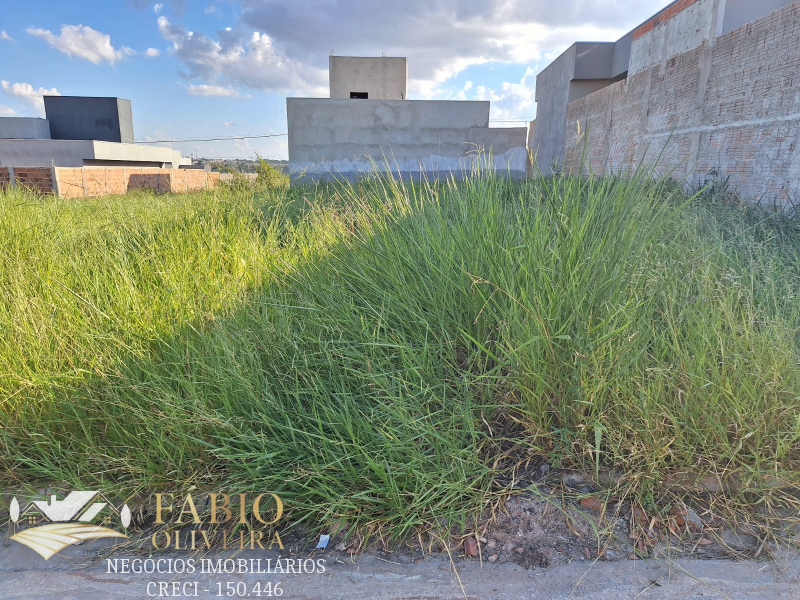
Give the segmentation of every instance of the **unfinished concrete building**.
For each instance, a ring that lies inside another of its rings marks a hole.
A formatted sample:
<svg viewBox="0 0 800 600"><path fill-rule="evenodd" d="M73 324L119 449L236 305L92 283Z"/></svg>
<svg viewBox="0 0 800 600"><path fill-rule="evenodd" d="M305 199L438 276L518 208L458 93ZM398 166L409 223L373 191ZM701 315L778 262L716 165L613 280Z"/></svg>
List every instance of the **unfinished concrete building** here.
<svg viewBox="0 0 800 600"><path fill-rule="evenodd" d="M341 178L351 180L365 176L376 169L402 177L462 176L470 171L477 161L513 178L525 178L527 159L527 128L489 128L489 101L457 101L407 100L407 62L405 58L389 57L342 57L330 56L330 98L287 98L289 166L293 181Z"/></svg>
<svg viewBox="0 0 800 600"><path fill-rule="evenodd" d="M676 0L615 43L575 43L538 75L536 84L537 118L532 124L531 149L536 155L538 168L544 172L564 167L595 172L628 172L643 161L659 159L659 171L697 187L712 179L726 182L746 199L784 202L800 194L800 92L800 0Z"/></svg>
<svg viewBox="0 0 800 600"><path fill-rule="evenodd" d="M44 193L54 193L63 197L81 197L124 193L131 189L148 188L165 192L207 188L218 180L218 175L186 169L191 163L191 159L182 157L179 151L164 147L135 144L130 100L110 97L44 96L46 118L0 117L0 189L18 185Z"/></svg>
<svg viewBox="0 0 800 600"><path fill-rule="evenodd" d="M406 100L408 76L407 59L403 57L349 57L329 56L329 76L330 98L397 100Z"/></svg>

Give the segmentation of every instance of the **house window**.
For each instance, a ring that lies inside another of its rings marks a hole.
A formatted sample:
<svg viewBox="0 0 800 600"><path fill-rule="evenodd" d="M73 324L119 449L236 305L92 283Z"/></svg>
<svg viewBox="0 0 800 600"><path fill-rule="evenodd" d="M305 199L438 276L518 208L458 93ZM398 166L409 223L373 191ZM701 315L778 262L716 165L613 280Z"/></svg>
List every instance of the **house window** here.
<svg viewBox="0 0 800 600"><path fill-rule="evenodd" d="M368 92L350 92L350 98L353 99L368 99Z"/></svg>

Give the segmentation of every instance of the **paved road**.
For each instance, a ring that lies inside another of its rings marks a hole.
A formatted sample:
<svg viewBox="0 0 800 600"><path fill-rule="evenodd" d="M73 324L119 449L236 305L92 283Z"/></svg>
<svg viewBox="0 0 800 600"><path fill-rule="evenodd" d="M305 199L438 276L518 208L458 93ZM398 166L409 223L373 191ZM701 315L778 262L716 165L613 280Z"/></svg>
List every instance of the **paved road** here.
<svg viewBox="0 0 800 600"><path fill-rule="evenodd" d="M13 543L0 548L0 598L8 600L122 600L158 597L208 598L227 597L259 598L268 597L266 582L281 582L282 598L310 600L456 600L466 598L473 600L533 600L578 598L611 600L700 599L728 598L740 600L800 599L800 556L785 555L775 561L754 561L739 563L721 560L657 560L606 562L579 561L546 569L527 570L514 564L494 565L462 560L456 563L457 576L447 558L430 558L417 563L397 564L372 556L357 557L352 562L343 561L341 553L326 556L324 574L310 562L303 566L312 573L275 574L200 573L203 563L197 557L193 574L109 573L106 561L87 566L86 551L73 547L46 562L27 548ZM258 564L248 561L257 555L243 554L234 558L248 560L247 569L259 570ZM187 560L187 555L171 554L151 557ZM132 555L114 555L118 559L147 557ZM260 570L267 570L263 552ZM221 555L212 556L214 566ZM227 596L228 584L233 595Z"/></svg>

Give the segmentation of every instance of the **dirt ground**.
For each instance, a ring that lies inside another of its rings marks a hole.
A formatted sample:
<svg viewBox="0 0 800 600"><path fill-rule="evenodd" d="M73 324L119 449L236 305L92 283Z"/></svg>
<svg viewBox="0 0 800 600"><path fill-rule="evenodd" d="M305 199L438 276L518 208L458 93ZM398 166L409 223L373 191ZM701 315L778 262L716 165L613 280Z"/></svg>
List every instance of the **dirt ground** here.
<svg viewBox="0 0 800 600"><path fill-rule="evenodd" d="M652 558L667 559L677 558L742 560L773 555L780 546L760 543L755 537L729 526L724 517L714 512L711 503L699 500L692 506L680 505L646 509L630 502L606 501L602 494L594 492L590 485L578 475L558 474L558 486L538 485L534 490L516 494L487 510L477 522L469 522L466 535L462 528L443 522L437 531L411 539L403 547L390 549L374 541L365 549L359 536L351 536L345 527L335 526L329 547L356 554L367 551L402 564L417 562L444 550L439 540L449 539L448 558L454 561L471 560L492 564L514 563L528 570L545 569L574 562L614 562ZM308 552L313 546L296 538L291 540L298 552Z"/></svg>
<svg viewBox="0 0 800 600"><path fill-rule="evenodd" d="M589 497L576 501L560 498L553 489L553 495L545 500L518 495L508 500L496 514L496 518L486 525L486 530L478 539L481 557L493 563L513 562L528 569L545 568L577 561L605 561L634 560L651 557L685 556L700 559L723 558L741 558L755 555L758 550L758 542L753 538L720 525L706 515L702 517L692 508L672 509L661 515L649 513L641 507L623 503L605 503L601 497Z"/></svg>

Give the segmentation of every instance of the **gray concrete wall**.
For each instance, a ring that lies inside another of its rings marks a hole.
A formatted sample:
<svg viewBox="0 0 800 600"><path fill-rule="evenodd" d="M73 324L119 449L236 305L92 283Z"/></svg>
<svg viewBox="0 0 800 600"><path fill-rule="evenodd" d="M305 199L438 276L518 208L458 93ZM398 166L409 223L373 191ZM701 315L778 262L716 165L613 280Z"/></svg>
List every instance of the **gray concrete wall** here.
<svg viewBox="0 0 800 600"><path fill-rule="evenodd" d="M91 141L51 140L0 140L0 166L21 166L38 167L63 166L76 167L83 166L83 158L93 158L94 154Z"/></svg>
<svg viewBox="0 0 800 600"><path fill-rule="evenodd" d="M587 79L585 80L574 80L569 83L569 89L568 102L572 102L611 84L615 81L611 79Z"/></svg>
<svg viewBox="0 0 800 600"><path fill-rule="evenodd" d="M460 174L470 169L477 158L477 151L480 147L493 155L493 167L502 172L510 170L513 177L525 177L527 128L488 129L489 101L418 101L287 98L287 110L289 137L289 171L295 181L302 177L311 180L340 177L351 179L366 175L376 167L406 176Z"/></svg>
<svg viewBox="0 0 800 600"><path fill-rule="evenodd" d="M721 33L725 34L743 25L753 21L775 10L791 4L791 0L725 0L725 9L724 18L722 24Z"/></svg>
<svg viewBox="0 0 800 600"><path fill-rule="evenodd" d="M575 63L573 71L573 79L609 79L611 76L615 44L608 42L579 42L575 44Z"/></svg>
<svg viewBox="0 0 800 600"><path fill-rule="evenodd" d="M351 92L367 92L369 99L404 100L408 99L407 92L407 59L402 57L361 57L329 56L329 67L330 98L345 99L350 99Z"/></svg>
<svg viewBox="0 0 800 600"><path fill-rule="evenodd" d="M576 46L574 44L536 76L535 98L537 103L536 127L532 149L536 155L538 167L545 174L549 169L563 160L564 152L565 129L570 83L573 78Z"/></svg>
<svg viewBox="0 0 800 600"><path fill-rule="evenodd" d="M574 122L567 122L567 104L598 91L626 76L630 77L657 68L658 77L663 77L669 64L674 63L674 58L687 52L702 47L707 55L711 51L717 38L775 10L793 4L790 0L675 0L631 32L613 44L577 42L539 74L536 85L537 119L536 133L529 146L539 154L538 167L545 172L562 161L565 155L564 130L574 126ZM652 83L649 79L641 88L644 92L643 100L648 101ZM673 96L685 93L686 85L676 84ZM691 106L686 108L689 115L697 109Z"/></svg>
<svg viewBox="0 0 800 600"><path fill-rule="evenodd" d="M529 146L535 155L538 169L544 173L558 169L564 158L564 138L568 104L617 81L623 75L615 72L628 52L627 36L618 43L591 43L581 42L574 44L540 73L536 80L537 124L533 141Z"/></svg>
<svg viewBox="0 0 800 600"><path fill-rule="evenodd" d="M645 69L658 65L664 65L671 57L695 48L717 36L719 32L717 24L721 25L726 0L695 0L692 4L678 11L681 5L677 2L670 5L634 31L628 75L633 75Z"/></svg>
<svg viewBox="0 0 800 600"><path fill-rule="evenodd" d="M167 147L97 141L93 141L93 159L98 161L115 162L121 167L123 162L127 166L135 166L139 163L160 163L165 166L178 168L179 164L175 164L180 158L180 152Z"/></svg>
<svg viewBox="0 0 800 600"><path fill-rule="evenodd" d="M616 78L622 75L627 74L629 67L631 48L633 37L632 31L614 43L614 49L612 61L612 68L610 76Z"/></svg>
<svg viewBox="0 0 800 600"><path fill-rule="evenodd" d="M45 96L44 95L45 111L50 124L51 138L63 140L96 140L112 142L133 143L134 139L131 105L129 100L111 97Z"/></svg>
<svg viewBox="0 0 800 600"><path fill-rule="evenodd" d="M536 124L536 120L534 120L529 122L528 130L527 147L530 149L534 149L535 135Z"/></svg>
<svg viewBox="0 0 800 600"><path fill-rule="evenodd" d="M88 164L98 164L120 166L140 166L169 165L175 163L178 152L169 148L86 140L54 140L22 139L8 140L0 139L0 166L48 167L52 166L65 167L79 167Z"/></svg>
<svg viewBox="0 0 800 600"><path fill-rule="evenodd" d="M183 157L180 151L176 150L172 150L172 164L173 168L177 168L183 166L192 166L192 161L191 157Z"/></svg>
<svg viewBox="0 0 800 600"><path fill-rule="evenodd" d="M565 158L565 126L575 125L567 123L568 104L613 84L623 78L657 64L665 65L669 57L699 45L713 36L718 29L715 15L726 0L694 0L692 4L675 2L634 30L613 43L576 42L538 75L536 84L537 120L536 134L531 149L536 151L538 168L545 173L558 168Z"/></svg>
<svg viewBox="0 0 800 600"><path fill-rule="evenodd" d="M7 117L2 117L0 120L0 139L50 139L50 129L48 120L39 118Z"/></svg>
<svg viewBox="0 0 800 600"><path fill-rule="evenodd" d="M711 180L724 181L745 200L791 205L800 190L800 95L797 84L800 49L800 0L692 49L670 57L666 64L659 63L569 105L566 129L566 165L572 169L583 168L594 173L627 173L643 162L658 161L659 170L695 189Z"/></svg>

